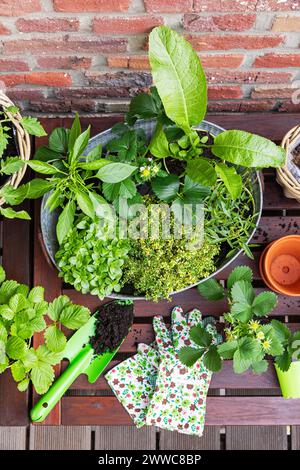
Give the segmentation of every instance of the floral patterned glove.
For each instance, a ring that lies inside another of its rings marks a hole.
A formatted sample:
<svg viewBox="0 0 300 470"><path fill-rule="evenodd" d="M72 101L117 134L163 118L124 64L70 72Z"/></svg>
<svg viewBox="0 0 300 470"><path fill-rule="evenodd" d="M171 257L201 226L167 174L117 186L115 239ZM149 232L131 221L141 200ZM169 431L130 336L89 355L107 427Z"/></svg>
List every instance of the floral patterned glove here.
<svg viewBox="0 0 300 470"><path fill-rule="evenodd" d="M139 344L137 354L129 358L109 371L105 376L110 386L118 399L127 411L138 428L142 427L145 423L147 410L155 388L155 383L157 375L157 371L159 364L159 354L157 350L150 346L143 344Z"/></svg>
<svg viewBox="0 0 300 470"><path fill-rule="evenodd" d="M181 363L177 354L183 346L190 345L189 334L190 327L201 322L201 313L195 309L186 318L182 313L182 308L176 307L172 313L172 338L168 331L162 317L154 317L153 324L156 335L156 339L161 360L155 389L146 418L146 424L155 425L163 429L174 430L188 434L202 435L204 426L206 406L206 398L212 374L204 366L200 360L193 367L188 368ZM210 331L214 328L210 324Z"/></svg>

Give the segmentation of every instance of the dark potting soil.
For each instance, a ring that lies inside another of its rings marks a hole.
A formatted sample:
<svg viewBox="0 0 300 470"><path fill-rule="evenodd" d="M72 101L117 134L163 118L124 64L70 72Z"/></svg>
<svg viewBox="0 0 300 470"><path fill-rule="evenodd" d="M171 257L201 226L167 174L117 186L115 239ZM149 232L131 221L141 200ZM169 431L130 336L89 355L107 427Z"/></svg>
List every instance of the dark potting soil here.
<svg viewBox="0 0 300 470"><path fill-rule="evenodd" d="M97 316L95 335L90 338L90 343L97 355L107 352L111 352L119 346L122 341L127 335L132 325L134 316L133 309L133 304L129 301L113 301L100 307Z"/></svg>
<svg viewBox="0 0 300 470"><path fill-rule="evenodd" d="M299 144L293 149L292 154L292 159L294 164L300 168L300 144Z"/></svg>

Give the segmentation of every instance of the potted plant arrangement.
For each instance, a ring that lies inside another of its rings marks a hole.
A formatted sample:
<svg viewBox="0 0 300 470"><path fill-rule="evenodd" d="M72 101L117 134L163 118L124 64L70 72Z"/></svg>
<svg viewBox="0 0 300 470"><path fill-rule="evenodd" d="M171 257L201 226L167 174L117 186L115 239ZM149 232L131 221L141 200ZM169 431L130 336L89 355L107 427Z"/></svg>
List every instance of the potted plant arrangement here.
<svg viewBox="0 0 300 470"><path fill-rule="evenodd" d="M234 372L240 374L249 369L258 374L265 372L269 365L268 358L273 358L283 396L287 398L300 398L300 377L299 373L300 355L300 331L291 332L287 325L275 319L268 321L268 316L277 303L277 297L275 293L268 291L263 292L256 296L252 284L252 270L246 266L239 266L232 271L228 278L226 289L214 279L207 280L198 286L199 293L207 300L216 301L224 298L228 299L228 312L224 313L224 324L218 324L222 329L216 340L202 325L193 327L190 332L191 339L197 344L197 348L187 346L181 349L179 356L182 363L190 367L202 356L204 365L211 371L216 372L222 368L223 360L232 360ZM211 317L206 317L205 322L217 322Z"/></svg>
<svg viewBox="0 0 300 470"><path fill-rule="evenodd" d="M76 330L86 323L90 317L90 312L88 308L73 304L67 296L63 295L56 298L50 304L44 300L44 287L36 286L30 290L28 286L12 280L7 280L4 269L0 265L0 374L9 369L13 378L17 383L18 391L25 391L31 382L38 394L43 394L49 389L55 377L53 366L61 361L67 341L65 334L59 329L58 323L71 330ZM32 343L34 333L43 334L44 343L35 348Z"/></svg>
<svg viewBox="0 0 300 470"><path fill-rule="evenodd" d="M4 93L0 90L0 212L2 216L9 218L15 218L28 219L30 218L26 211L15 211L10 207L3 207L5 204L9 206L12 204L20 203L23 197L16 198L14 194L14 189L18 187L25 173L26 169L25 163L30 159L31 150L30 139L30 135L41 136L46 135L45 131L36 118L21 116L19 110Z"/></svg>
<svg viewBox="0 0 300 470"><path fill-rule="evenodd" d="M142 93L133 98L124 122L90 140L90 128L82 132L77 115L70 130L61 128L53 131L49 138L49 145L39 149L30 165L36 172L47 175L46 179L37 178L15 192L20 197L25 186L26 198L37 198L44 195L41 218L43 238L50 257L57 266L64 281L82 292L100 296L143 298L158 300L197 284L212 275L243 251L252 256L248 243L259 221L262 202L262 192L257 170L266 167L280 167L284 162L284 151L269 140L243 131L223 129L203 120L206 114L207 100L206 78L198 56L189 43L178 34L167 27L158 27L153 30L149 39L149 55L154 85L148 93ZM121 238L119 221L116 228L117 235L112 237L105 222L111 218L112 210L120 216L125 200L126 218L132 218L135 204L145 205L147 214L153 204L163 204L172 209L170 226L179 220L186 205L202 205L204 211L203 244L187 244L186 239L157 237Z"/></svg>

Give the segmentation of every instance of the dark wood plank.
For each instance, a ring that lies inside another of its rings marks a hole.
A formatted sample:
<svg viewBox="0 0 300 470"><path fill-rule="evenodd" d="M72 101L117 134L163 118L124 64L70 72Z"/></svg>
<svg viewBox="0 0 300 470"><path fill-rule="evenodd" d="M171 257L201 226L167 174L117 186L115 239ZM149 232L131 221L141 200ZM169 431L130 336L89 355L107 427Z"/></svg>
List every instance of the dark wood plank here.
<svg viewBox="0 0 300 470"><path fill-rule="evenodd" d="M191 436L170 431L160 430L159 445L160 450L220 450L221 446L220 437L220 427L211 426L205 427L203 437Z"/></svg>
<svg viewBox="0 0 300 470"><path fill-rule="evenodd" d="M287 431L286 426L228 426L226 429L226 450L287 450L288 446Z"/></svg>
<svg viewBox="0 0 300 470"><path fill-rule="evenodd" d="M210 386L210 390L227 389L258 389L258 388L264 391L271 389L279 395L281 393L274 367L271 361L270 361L268 370L264 373L259 375L256 375L249 371L248 371L243 374L235 374L232 367L232 361L224 361L223 367L221 371L212 375L212 380ZM107 391L111 390L104 376L105 372L112 368L121 362L120 360L114 360L109 365L107 369L100 377L95 384L90 384L84 374L79 377L71 386L69 390L96 390ZM65 362L63 369L67 364Z"/></svg>
<svg viewBox="0 0 300 470"><path fill-rule="evenodd" d="M299 234L300 230L300 216L280 216L270 217L262 216L259 226L254 235L252 241L254 243L259 243L266 244L281 237L288 235L292 235Z"/></svg>
<svg viewBox="0 0 300 470"><path fill-rule="evenodd" d="M104 426L95 428L95 450L156 450L156 433L155 428L146 426L140 429L136 429L135 427L113 426Z"/></svg>
<svg viewBox="0 0 300 470"><path fill-rule="evenodd" d="M34 260L34 285L41 285L45 287L45 296L46 300L51 301L61 293L61 280L57 275L56 269L50 266L47 261L40 244L39 235L40 211L40 205L38 202L35 206L35 227ZM61 417L60 414L60 402L51 412L47 417L44 424L49 424L56 425L60 424ZM34 337L34 346L36 347L40 344L44 344L44 339L42 334L36 334ZM60 365L55 366L56 375L60 375ZM33 394L33 402L36 402L40 398L35 394Z"/></svg>
<svg viewBox="0 0 300 470"><path fill-rule="evenodd" d="M207 398L207 404L206 425L215 426L246 425L300 425L300 399L287 400L282 397L275 397L271 396L263 397L222 397L211 396ZM75 397L64 397L62 400L62 424L67 425L114 425L117 423L120 425L131 425L133 424L129 415L115 397L85 397L77 396Z"/></svg>
<svg viewBox="0 0 300 470"><path fill-rule="evenodd" d="M83 427L59 426L30 426L30 450L91 450L91 428L87 426Z"/></svg>
<svg viewBox="0 0 300 470"><path fill-rule="evenodd" d="M206 119L219 125L227 129L237 129L244 130L255 133L275 141L281 141L284 135L293 127L299 124L299 113L290 113L284 114L280 113L268 113L267 115L263 113L244 114L240 113L230 113L226 114L207 114Z"/></svg>
<svg viewBox="0 0 300 470"><path fill-rule="evenodd" d="M241 129L261 135L275 141L280 141L289 129L299 124L299 113L268 113L267 115L263 113L226 113L218 114L208 113L205 119L227 129ZM87 127L88 123L92 125L92 134L105 130L112 126L115 123L123 120L123 114L106 114L108 115L96 116L86 116L81 118L83 127ZM63 125L70 126L73 117L63 117L62 120ZM54 118L46 118L50 120Z"/></svg>
<svg viewBox="0 0 300 470"><path fill-rule="evenodd" d="M274 174L274 177L265 178L264 184L263 205L263 210L280 210L284 209L289 210L300 210L300 204L294 199L285 197L283 191L282 187L277 183Z"/></svg>
<svg viewBox="0 0 300 470"><path fill-rule="evenodd" d="M5 219L3 223L3 251L2 260L8 279L13 279L21 283L31 284L30 222L16 219L14 220ZM0 407L0 425L5 426L24 426L28 424L28 392L19 392L9 370L8 370L1 376L0 383L0 397L9 397L9 400L1 400ZM31 209L28 202L22 206L26 210Z"/></svg>

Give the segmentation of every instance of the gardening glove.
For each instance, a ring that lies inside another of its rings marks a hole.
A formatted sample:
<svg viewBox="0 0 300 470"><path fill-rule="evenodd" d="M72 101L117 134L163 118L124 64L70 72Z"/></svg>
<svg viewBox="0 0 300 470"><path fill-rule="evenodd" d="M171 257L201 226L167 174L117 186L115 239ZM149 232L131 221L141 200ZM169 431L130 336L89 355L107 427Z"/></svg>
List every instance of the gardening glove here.
<svg viewBox="0 0 300 470"><path fill-rule="evenodd" d="M151 399L155 388L155 384L159 362L159 352L151 346L144 344L139 344L137 354L129 358L109 371L105 377L114 393L131 417L137 427L139 428L146 424L146 415L148 408L150 399Z"/></svg>
<svg viewBox="0 0 300 470"><path fill-rule="evenodd" d="M156 335L156 339L160 356L160 362L155 391L151 400L146 419L146 424L155 425L163 429L174 430L188 434L203 435L206 405L206 398L212 374L208 371L200 360L191 368L184 366L179 359L178 353L181 348L188 345L197 346L189 340L189 331L192 325L201 324L201 313L196 310L192 311L187 318L182 314L182 310L176 306L172 313L172 338L168 331L162 317L154 317L153 324ZM210 333L215 332L211 324L206 326Z"/></svg>
<svg viewBox="0 0 300 470"><path fill-rule="evenodd" d="M157 377L157 373L160 360L156 344L150 346L142 343L138 345L138 353L134 356L126 360L108 372L105 377L114 393L120 402L125 408L138 428L146 424L146 415L150 401L154 392ZM175 327L174 333L175 341L180 332L186 339L186 344L190 344L188 340L189 328L187 324L183 323L185 327L184 331L181 331L182 325L178 325L174 322L171 324ZM189 313L190 317L191 326L197 325L201 319L201 313L195 309ZM173 311L182 312L181 307L177 307Z"/></svg>

